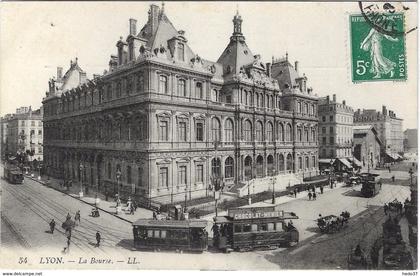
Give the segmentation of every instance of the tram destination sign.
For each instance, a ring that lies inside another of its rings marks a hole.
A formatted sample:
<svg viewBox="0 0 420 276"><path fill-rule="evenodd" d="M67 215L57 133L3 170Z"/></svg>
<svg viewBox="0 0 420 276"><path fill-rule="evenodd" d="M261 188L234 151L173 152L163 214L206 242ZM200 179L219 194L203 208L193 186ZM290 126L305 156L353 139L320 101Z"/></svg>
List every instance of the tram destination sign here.
<svg viewBox="0 0 420 276"><path fill-rule="evenodd" d="M269 218L278 217L282 217L284 216L284 212L279 210L259 209L255 208L247 209L242 209L238 208L238 209L229 210L229 216L236 220L247 219Z"/></svg>

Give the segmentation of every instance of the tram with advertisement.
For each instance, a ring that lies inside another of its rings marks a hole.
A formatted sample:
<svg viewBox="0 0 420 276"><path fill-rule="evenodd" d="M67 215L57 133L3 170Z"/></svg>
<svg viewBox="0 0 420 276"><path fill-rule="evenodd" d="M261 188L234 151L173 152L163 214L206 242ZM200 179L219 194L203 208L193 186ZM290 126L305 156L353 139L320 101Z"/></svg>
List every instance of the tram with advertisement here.
<svg viewBox="0 0 420 276"><path fill-rule="evenodd" d="M299 233L292 223L291 219L298 219L297 215L291 212L286 212L279 210L277 206L269 206L265 207L258 207L250 208L250 207L230 209L227 216L219 216L214 219L213 232L213 246L219 250L227 252L231 250L246 251L257 249L272 249L284 246L289 246L299 241ZM288 224L285 220L289 220Z"/></svg>
<svg viewBox="0 0 420 276"><path fill-rule="evenodd" d="M381 180L379 174L366 173L361 173L360 176L362 185L361 192L362 196L365 197L370 198L368 197L373 197L378 194L381 189L382 185Z"/></svg>
<svg viewBox="0 0 420 276"><path fill-rule="evenodd" d="M21 171L18 167L10 165L6 165L4 168L4 177L9 183L14 184L22 184L24 179L23 175Z"/></svg>

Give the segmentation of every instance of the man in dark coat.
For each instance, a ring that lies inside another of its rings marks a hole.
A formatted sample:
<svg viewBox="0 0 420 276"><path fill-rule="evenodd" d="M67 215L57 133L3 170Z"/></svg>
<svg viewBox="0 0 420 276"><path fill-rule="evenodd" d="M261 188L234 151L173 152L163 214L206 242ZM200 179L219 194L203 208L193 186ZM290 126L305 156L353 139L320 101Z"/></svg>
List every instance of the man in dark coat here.
<svg viewBox="0 0 420 276"><path fill-rule="evenodd" d="M308 194L309 200L313 199L312 198L312 193L310 191Z"/></svg>
<svg viewBox="0 0 420 276"><path fill-rule="evenodd" d="M316 200L317 195L316 194L314 191L312 195L314 201L315 200Z"/></svg>
<svg viewBox="0 0 420 276"><path fill-rule="evenodd" d="M320 186L320 190L321 194L323 194L323 190L324 190L323 186Z"/></svg>
<svg viewBox="0 0 420 276"><path fill-rule="evenodd" d="M97 242L96 247L99 247L100 246L101 236L99 232L100 231L97 231L96 236L96 240Z"/></svg>
<svg viewBox="0 0 420 276"><path fill-rule="evenodd" d="M54 219L52 219L49 225L50 227L50 231L52 235L53 233L54 232L56 223L55 223Z"/></svg>

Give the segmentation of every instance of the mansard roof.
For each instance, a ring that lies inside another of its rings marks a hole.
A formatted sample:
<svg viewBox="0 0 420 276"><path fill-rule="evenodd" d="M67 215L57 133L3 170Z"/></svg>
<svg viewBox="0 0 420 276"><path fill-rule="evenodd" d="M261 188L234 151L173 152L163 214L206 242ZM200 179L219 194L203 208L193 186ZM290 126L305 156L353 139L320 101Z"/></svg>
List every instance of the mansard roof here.
<svg viewBox="0 0 420 276"><path fill-rule="evenodd" d="M273 78L277 79L279 83L280 89L284 89L296 87L298 85L296 81L299 77L298 73L295 69L290 63L287 58L281 58L283 59L276 60L273 62L272 73Z"/></svg>

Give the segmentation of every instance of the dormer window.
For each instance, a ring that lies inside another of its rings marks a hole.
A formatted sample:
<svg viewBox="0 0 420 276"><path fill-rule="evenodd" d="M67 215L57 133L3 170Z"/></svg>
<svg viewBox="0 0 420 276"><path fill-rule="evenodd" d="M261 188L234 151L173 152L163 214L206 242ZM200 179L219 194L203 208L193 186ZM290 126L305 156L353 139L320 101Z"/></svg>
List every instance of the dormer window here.
<svg viewBox="0 0 420 276"><path fill-rule="evenodd" d="M178 42L177 48L177 52L178 60L183 61L185 60L184 45L185 44L179 43Z"/></svg>

